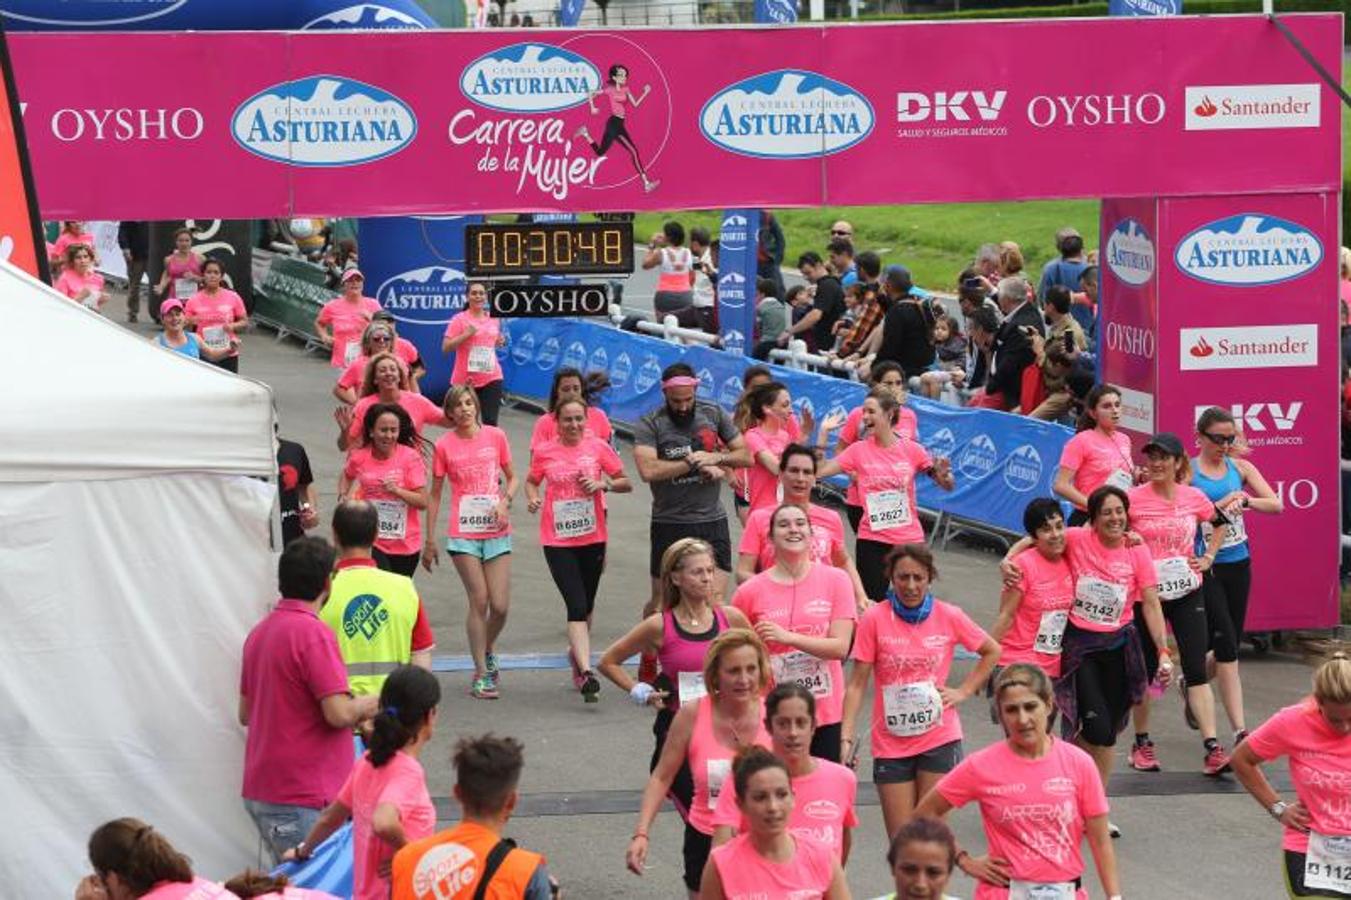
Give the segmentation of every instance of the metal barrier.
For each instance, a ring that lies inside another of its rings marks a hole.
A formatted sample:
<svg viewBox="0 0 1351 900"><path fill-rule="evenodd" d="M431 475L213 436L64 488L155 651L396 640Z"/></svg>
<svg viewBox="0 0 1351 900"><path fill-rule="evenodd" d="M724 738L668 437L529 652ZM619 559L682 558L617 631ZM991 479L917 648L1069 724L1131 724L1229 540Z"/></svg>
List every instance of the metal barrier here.
<svg viewBox="0 0 1351 900"><path fill-rule="evenodd" d="M695 344L716 347L719 343L719 337L702 330L679 327L677 317L668 313L659 324L642 318L632 323L638 331L675 343L684 345ZM611 323L617 327L621 326L626 317L621 307L613 304L609 308L609 318Z"/></svg>
<svg viewBox="0 0 1351 900"><path fill-rule="evenodd" d="M858 380L857 369L836 358L807 352L805 341L798 339L790 341L787 349L778 348L770 350L769 356L772 361L796 370L826 369L847 373L851 380Z"/></svg>

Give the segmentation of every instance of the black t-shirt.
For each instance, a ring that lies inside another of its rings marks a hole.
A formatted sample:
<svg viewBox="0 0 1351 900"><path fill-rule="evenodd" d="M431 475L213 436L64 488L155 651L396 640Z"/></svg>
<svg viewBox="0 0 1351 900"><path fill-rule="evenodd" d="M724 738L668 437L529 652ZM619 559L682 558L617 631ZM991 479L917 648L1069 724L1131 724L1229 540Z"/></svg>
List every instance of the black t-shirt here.
<svg viewBox="0 0 1351 900"><path fill-rule="evenodd" d="M935 353L932 341L932 319L920 302L909 299L904 299L895 302L885 316L883 322L883 338L876 357L876 362L893 361L901 366L907 378L921 375L934 362Z"/></svg>
<svg viewBox="0 0 1351 900"><path fill-rule="evenodd" d="M277 457L279 480L279 499L283 545L287 544L304 534L299 515L301 488L314 482L308 458L302 444L279 438Z"/></svg>
<svg viewBox="0 0 1351 900"><path fill-rule="evenodd" d="M846 310L843 289L838 278L832 275L826 275L815 283L815 296L813 308L821 311L821 316L813 327L816 348L821 351L833 347L834 341L831 331L835 324Z"/></svg>

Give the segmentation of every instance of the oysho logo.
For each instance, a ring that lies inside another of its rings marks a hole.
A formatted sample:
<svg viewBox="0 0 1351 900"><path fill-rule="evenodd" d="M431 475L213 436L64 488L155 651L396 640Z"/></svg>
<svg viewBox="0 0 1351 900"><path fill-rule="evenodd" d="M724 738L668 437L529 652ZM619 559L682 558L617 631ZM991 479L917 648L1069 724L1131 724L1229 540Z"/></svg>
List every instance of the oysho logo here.
<svg viewBox="0 0 1351 900"><path fill-rule="evenodd" d="M428 27L426 23L407 13L375 3L360 3L324 14L306 23L300 30L422 30Z"/></svg>
<svg viewBox="0 0 1351 900"><path fill-rule="evenodd" d="M243 148L260 157L297 166L324 167L355 165L388 157L409 145L417 134L417 121L411 108L396 96L379 88L341 76L317 75L270 87L249 98L236 109L231 122L232 135Z"/></svg>
<svg viewBox="0 0 1351 900"><path fill-rule="evenodd" d="M537 113L563 110L585 103L588 96L601 89L601 74L593 63L572 51L556 46L531 42L511 45L485 54L468 65L461 74L460 89L471 102L489 109L508 112Z"/></svg>
<svg viewBox="0 0 1351 900"><path fill-rule="evenodd" d="M621 352L615 359L609 373L612 387L621 388L627 383L632 373L632 360L627 352Z"/></svg>
<svg viewBox="0 0 1351 900"><path fill-rule="evenodd" d="M707 101L699 114L700 129L708 140L725 150L753 157L779 159L815 157L840 152L860 142L872 132L875 116L871 105L863 95L847 85L813 72L786 68L757 75L728 86Z"/></svg>
<svg viewBox="0 0 1351 900"><path fill-rule="evenodd" d="M1040 482L1043 472L1042 460L1037 450L1031 444L1024 444L1015 449L1009 456L1004 467L1004 481L1009 488L1018 492L1025 492L1035 489Z"/></svg>
<svg viewBox="0 0 1351 900"><path fill-rule="evenodd" d="M1186 121L1185 129L1189 131L1252 129L1308 128L1320 126L1320 86L1315 83L1279 84L1189 86L1185 88Z"/></svg>
<svg viewBox="0 0 1351 900"><path fill-rule="evenodd" d="M1039 95L1029 101L1026 111L1028 121L1037 128L1046 128L1054 126L1073 127L1089 127L1131 125L1157 125L1166 115L1166 100L1156 92L1139 94Z"/></svg>
<svg viewBox="0 0 1351 900"><path fill-rule="evenodd" d="M1184 274L1207 283L1245 287L1275 284L1299 278L1313 271L1323 261L1323 244L1312 231L1296 223L1260 213L1238 215L1204 224L1184 237L1174 255L1175 263Z"/></svg>
<svg viewBox="0 0 1351 900"><path fill-rule="evenodd" d="M1109 322L1106 329L1107 345L1109 349L1146 359L1153 359L1155 354L1156 340L1153 331L1144 327L1113 322Z"/></svg>
<svg viewBox="0 0 1351 900"><path fill-rule="evenodd" d="M391 313L397 320L412 323L447 323L465 304L466 284L464 272L446 267L431 266L400 273L385 281L377 290L376 296L383 308Z"/></svg>
<svg viewBox="0 0 1351 900"><path fill-rule="evenodd" d="M1279 480L1274 483L1273 488L1278 498L1283 504L1296 509L1305 510L1311 509L1317 505L1320 495L1318 485L1310 479L1301 478L1290 481Z"/></svg>
<svg viewBox="0 0 1351 900"><path fill-rule="evenodd" d="M992 122L998 120L1001 109L1007 97L1007 91L960 90L956 91L939 91L929 94L914 92L898 92L897 97L897 122L912 123L932 120L938 122L973 122L973 115L981 121Z"/></svg>
<svg viewBox="0 0 1351 900"><path fill-rule="evenodd" d="M996 445L987 434L982 433L975 436L962 450L957 462L959 470L964 477L975 480L988 476L994 469L997 463L998 453Z"/></svg>
<svg viewBox="0 0 1351 900"><path fill-rule="evenodd" d="M535 337L527 331L511 343L511 357L517 365L524 365L530 362L534 355Z"/></svg>
<svg viewBox="0 0 1351 900"><path fill-rule="evenodd" d="M728 214L723 219L719 231L719 246L722 251L742 251L746 246L749 239L749 223L746 216L739 214Z"/></svg>
<svg viewBox="0 0 1351 900"><path fill-rule="evenodd" d="M1317 324L1293 324L1289 325L1197 328L1183 328L1180 334L1180 368L1184 371L1251 368L1306 367L1317 365Z"/></svg>
<svg viewBox="0 0 1351 900"><path fill-rule="evenodd" d="M1148 283L1154 274L1156 259L1154 246L1143 224L1132 218L1126 218L1116 224L1108 238L1106 249L1106 258L1110 269L1117 278L1127 284L1138 286Z"/></svg>

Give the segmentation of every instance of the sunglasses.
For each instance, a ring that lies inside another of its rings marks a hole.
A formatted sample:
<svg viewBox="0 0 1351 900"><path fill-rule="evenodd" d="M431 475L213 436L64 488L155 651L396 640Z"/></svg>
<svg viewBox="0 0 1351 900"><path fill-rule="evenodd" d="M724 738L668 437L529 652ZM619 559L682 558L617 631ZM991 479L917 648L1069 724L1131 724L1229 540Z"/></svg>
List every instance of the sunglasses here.
<svg viewBox="0 0 1351 900"><path fill-rule="evenodd" d="M1236 435L1222 435L1210 433L1202 433L1205 438L1213 443L1220 445L1230 445L1235 443L1236 439Z"/></svg>
<svg viewBox="0 0 1351 900"><path fill-rule="evenodd" d="M832 230L831 233L834 236L851 237L853 233L849 231L841 230Z"/></svg>

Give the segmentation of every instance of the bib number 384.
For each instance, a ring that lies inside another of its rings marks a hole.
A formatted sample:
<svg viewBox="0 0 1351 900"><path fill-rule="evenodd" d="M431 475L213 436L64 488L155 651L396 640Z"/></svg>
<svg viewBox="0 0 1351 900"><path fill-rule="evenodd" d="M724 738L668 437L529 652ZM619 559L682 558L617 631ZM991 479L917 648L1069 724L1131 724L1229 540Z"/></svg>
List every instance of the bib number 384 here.
<svg viewBox="0 0 1351 900"><path fill-rule="evenodd" d="M886 728L890 734L900 737L915 737L926 733L939 725L942 718L942 699L936 687L929 681L886 686L883 690L883 703Z"/></svg>
<svg viewBox="0 0 1351 900"><path fill-rule="evenodd" d="M777 654L771 657L771 665L775 682L779 684L792 682L800 685L808 690L814 697L825 697L831 694L833 685L830 670L823 661L804 652L796 651L784 654Z"/></svg>

